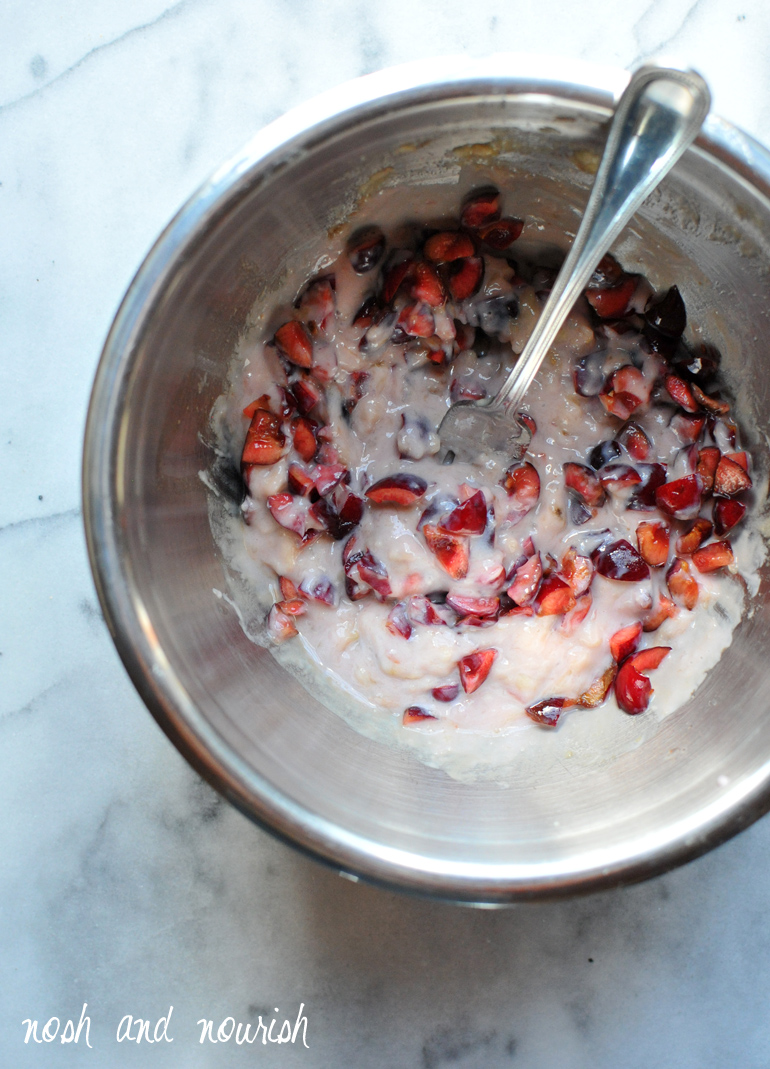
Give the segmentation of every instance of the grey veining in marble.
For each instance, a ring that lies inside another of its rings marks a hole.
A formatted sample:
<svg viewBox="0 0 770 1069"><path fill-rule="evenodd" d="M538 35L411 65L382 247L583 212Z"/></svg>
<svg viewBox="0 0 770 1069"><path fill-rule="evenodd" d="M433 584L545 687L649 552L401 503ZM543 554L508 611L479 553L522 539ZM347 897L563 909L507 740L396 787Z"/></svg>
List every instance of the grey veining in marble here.
<svg viewBox="0 0 770 1069"><path fill-rule="evenodd" d="M398 62L460 52L538 50L626 65L663 54L693 63L713 86L715 110L770 143L770 9L764 0L583 0L379 0L179 0L14 2L3 5L0 54L0 479L0 1065L12 1067L222 1067L250 1065L422 1069L519 1066L529 1069L765 1068L770 1060L769 820L692 865L642 886L571 902L483 912L413 900L343 880L268 837L227 806L191 771L154 724L127 680L101 618L86 561L79 510L79 452L90 383L113 312L141 258L172 213L214 167L259 127L295 103L347 78ZM295 1016L303 1003L309 1046L198 1042L200 1019L248 1023ZM24 1043L23 1019L77 1018L87 1002L91 1044ZM124 1014L156 1022L173 1005L167 1043L115 1041Z"/></svg>

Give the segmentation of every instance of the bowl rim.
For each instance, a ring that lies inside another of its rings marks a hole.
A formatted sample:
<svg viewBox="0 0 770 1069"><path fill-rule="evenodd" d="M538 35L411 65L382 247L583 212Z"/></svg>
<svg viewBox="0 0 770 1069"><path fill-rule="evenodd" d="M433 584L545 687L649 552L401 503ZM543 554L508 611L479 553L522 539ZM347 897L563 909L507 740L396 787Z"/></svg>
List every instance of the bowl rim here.
<svg viewBox="0 0 770 1069"><path fill-rule="evenodd" d="M267 176L297 153L344 129L402 107L471 95L534 95L567 98L607 116L630 78L627 70L559 57L503 52L481 60L449 55L431 64L432 75L421 60L350 80L298 105L262 129L203 183L171 220L151 248L126 291L105 342L92 387L85 430L82 473L83 519L92 573L107 625L129 676L157 723L190 764L222 795L265 830L345 875L393 889L478 905L503 905L519 900L565 897L643 880L694 859L744 829L770 809L770 760L751 777L725 788L711 804L665 828L634 840L634 849L596 849L574 857L568 870L554 863L449 863L393 848L352 833L293 801L243 761L201 714L159 646L134 579L132 563L122 551L117 515L120 492L115 483L122 450L121 410L134 351L153 310L186 250L262 171ZM770 153L756 140L725 120L710 114L692 151L704 153L770 204Z"/></svg>

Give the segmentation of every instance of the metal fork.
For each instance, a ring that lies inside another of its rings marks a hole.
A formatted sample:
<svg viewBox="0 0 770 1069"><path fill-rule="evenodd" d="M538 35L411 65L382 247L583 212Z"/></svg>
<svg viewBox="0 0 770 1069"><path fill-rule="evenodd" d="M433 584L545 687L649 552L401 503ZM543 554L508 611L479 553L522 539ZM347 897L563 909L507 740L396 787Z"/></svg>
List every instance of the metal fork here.
<svg viewBox="0 0 770 1069"><path fill-rule="evenodd" d="M647 66L635 71L617 105L597 175L579 229L537 323L513 370L497 394L486 402L459 401L449 409L438 429L440 440L439 460L446 464L456 460L473 461L481 454L498 451L518 460L531 442L531 433L518 419L517 410L565 319L598 264L635 212L694 140L708 112L711 100L706 82L695 72Z"/></svg>

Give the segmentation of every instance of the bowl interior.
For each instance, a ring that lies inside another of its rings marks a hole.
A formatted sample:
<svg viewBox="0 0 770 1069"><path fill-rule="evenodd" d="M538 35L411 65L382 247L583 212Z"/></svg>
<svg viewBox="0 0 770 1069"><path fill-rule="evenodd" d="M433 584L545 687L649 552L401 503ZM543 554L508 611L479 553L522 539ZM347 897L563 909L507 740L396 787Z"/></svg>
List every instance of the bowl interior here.
<svg viewBox="0 0 770 1069"><path fill-rule="evenodd" d="M770 624L766 581L715 670L687 705L611 754L589 748L572 760L522 766L503 787L492 781L461 783L353 730L283 669L268 650L249 642L228 599L235 592L212 538L202 472L212 463L207 426L212 404L224 388L232 352L256 300L269 307L270 293L290 271L302 271L355 209L375 215L380 190L408 186L416 203L434 187L452 186L458 200L466 188L491 181L502 187L517 212L562 235L574 233L602 144L610 100L589 87L566 94L547 86L470 82L441 91L414 90L325 123L225 179L203 208L193 200L157 246L132 287L106 348L91 410L86 460L87 523L100 593L126 665L162 726L203 773L252 817L339 866L388 883L456 898L493 901L528 895L555 894L641 877L697 853L765 811L770 735L764 692ZM642 209L616 247L624 266L643 271L655 285L681 285L692 323L721 349L747 439L766 470L768 379L765 367L770 211L765 195L704 138Z"/></svg>

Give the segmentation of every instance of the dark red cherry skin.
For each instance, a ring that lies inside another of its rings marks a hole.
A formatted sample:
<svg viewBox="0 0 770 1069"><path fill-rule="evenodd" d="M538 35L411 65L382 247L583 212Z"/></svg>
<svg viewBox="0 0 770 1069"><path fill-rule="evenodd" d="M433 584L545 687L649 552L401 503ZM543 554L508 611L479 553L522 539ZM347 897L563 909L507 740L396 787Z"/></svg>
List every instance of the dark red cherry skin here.
<svg viewBox="0 0 770 1069"><path fill-rule="evenodd" d="M527 707L525 711L530 718L537 723L547 727L555 727L564 709L572 707L576 704L575 700L560 697L546 699Z"/></svg>
<svg viewBox="0 0 770 1069"><path fill-rule="evenodd" d="M674 285L669 290L662 294L653 296L648 302L645 312L645 319L648 325L661 334L670 338L679 338L684 332L687 321L685 305L678 288Z"/></svg>
<svg viewBox="0 0 770 1069"><path fill-rule="evenodd" d="M717 499L714 504L713 516L715 533L720 538L731 531L743 518L746 511L746 504L732 499Z"/></svg>
<svg viewBox="0 0 770 1069"><path fill-rule="evenodd" d="M382 231L376 226L367 226L355 232L349 239L347 245L347 253L354 271L358 274L366 273L376 267L382 258L385 248L385 237Z"/></svg>
<svg viewBox="0 0 770 1069"><path fill-rule="evenodd" d="M628 541L620 539L594 551L591 558L598 573L606 578L626 582L637 582L648 578L650 574L650 569L637 551Z"/></svg>
<svg viewBox="0 0 770 1069"><path fill-rule="evenodd" d="M439 525L444 530L452 534L461 535L473 535L482 534L486 528L487 522L487 504L483 492L479 490L466 501L453 510Z"/></svg>
<svg viewBox="0 0 770 1069"><path fill-rule="evenodd" d="M427 482L418 476L404 473L400 473L395 475L386 477L373 484L365 492L366 497L374 504L401 507L407 507L413 504L423 496L427 489Z"/></svg>

